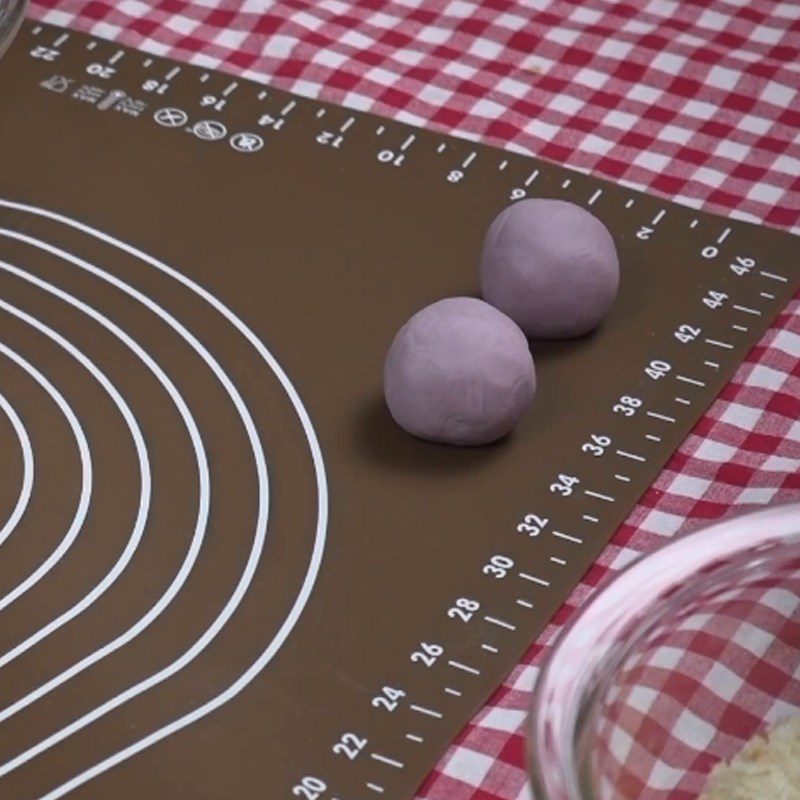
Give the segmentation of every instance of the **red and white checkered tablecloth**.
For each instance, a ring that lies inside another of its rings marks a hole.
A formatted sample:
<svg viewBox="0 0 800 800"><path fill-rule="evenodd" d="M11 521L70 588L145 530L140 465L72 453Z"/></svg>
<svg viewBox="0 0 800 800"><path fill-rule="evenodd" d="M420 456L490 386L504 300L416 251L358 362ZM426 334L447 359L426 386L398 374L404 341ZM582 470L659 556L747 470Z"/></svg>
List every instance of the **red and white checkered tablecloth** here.
<svg viewBox="0 0 800 800"><path fill-rule="evenodd" d="M373 0L117 0L33 0L30 15L40 20L79 29L151 52L257 79L302 94L535 154L694 206L800 232L800 0ZM613 541L536 644L444 756L419 793L420 800L515 800L529 796L524 769L524 721L538 664L553 635L602 578L676 533L703 520L800 495L800 298L794 298L617 533Z"/></svg>

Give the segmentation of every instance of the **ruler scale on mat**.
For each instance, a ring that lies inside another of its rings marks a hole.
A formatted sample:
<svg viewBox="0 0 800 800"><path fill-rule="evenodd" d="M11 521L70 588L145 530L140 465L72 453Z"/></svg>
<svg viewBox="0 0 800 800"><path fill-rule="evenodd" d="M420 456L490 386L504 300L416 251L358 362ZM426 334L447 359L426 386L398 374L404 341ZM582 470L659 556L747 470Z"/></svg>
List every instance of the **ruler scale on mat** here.
<svg viewBox="0 0 800 800"><path fill-rule="evenodd" d="M0 66L0 331L3 479L0 489L0 576L0 795L4 798L293 798L344 800L410 797L449 742L520 658L798 285L799 241L782 233L697 212L538 161L290 95L46 26L27 26ZM616 236L623 268L620 298L603 329L583 340L534 345L541 386L533 409L510 440L483 449L449 449L414 440L394 427L380 399L382 357L396 329L419 307L444 296L475 293L481 236L500 207L526 196L562 197L591 208Z"/></svg>

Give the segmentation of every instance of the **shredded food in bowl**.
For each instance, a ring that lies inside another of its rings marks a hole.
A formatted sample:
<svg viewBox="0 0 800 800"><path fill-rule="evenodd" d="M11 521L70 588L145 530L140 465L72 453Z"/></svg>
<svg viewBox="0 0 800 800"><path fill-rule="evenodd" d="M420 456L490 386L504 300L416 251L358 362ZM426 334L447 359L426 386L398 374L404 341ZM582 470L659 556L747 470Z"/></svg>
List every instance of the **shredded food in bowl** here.
<svg viewBox="0 0 800 800"><path fill-rule="evenodd" d="M800 800L800 716L787 720L775 726L766 736L758 735L751 739L729 764L720 763L711 771L707 788L698 800Z"/></svg>

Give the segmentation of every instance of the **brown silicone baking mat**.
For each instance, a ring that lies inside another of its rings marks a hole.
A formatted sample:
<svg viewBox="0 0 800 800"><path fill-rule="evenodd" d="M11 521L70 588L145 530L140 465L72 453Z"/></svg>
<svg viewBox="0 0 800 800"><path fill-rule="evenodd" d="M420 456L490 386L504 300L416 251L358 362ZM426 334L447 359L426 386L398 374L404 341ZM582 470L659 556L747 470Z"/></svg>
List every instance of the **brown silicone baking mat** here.
<svg viewBox="0 0 800 800"><path fill-rule="evenodd" d="M0 798L183 800L408 798L461 727L518 660L798 285L799 240L779 232L704 214L519 155L420 130L127 50L79 34L28 24L0 66L0 437L0 454ZM602 330L581 340L534 346L541 386L532 411L511 439L487 449L450 449L413 440L394 427L381 400L381 361L394 332L411 313L440 297L476 292L477 257L486 225L503 205L525 196L559 196L587 206L611 228L620 249L623 274L620 297Z"/></svg>

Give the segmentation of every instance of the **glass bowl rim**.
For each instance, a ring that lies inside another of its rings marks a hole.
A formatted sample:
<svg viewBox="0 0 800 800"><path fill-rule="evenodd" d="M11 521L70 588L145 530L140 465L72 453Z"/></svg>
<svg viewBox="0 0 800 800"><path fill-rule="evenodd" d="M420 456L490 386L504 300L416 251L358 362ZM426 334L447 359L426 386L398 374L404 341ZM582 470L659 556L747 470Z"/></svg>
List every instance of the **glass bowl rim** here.
<svg viewBox="0 0 800 800"><path fill-rule="evenodd" d="M663 602L676 585L690 581L715 567L746 558L766 558L784 545L800 546L800 502L774 505L722 519L676 536L653 550L638 557L599 587L556 638L536 680L527 729L527 767L536 800L590 800L580 788L574 767L576 760L573 735L565 742L564 731L574 733L578 722L578 712L591 687L591 680L610 652L610 646L623 632L641 625L656 602ZM637 596L637 603L620 603L619 598ZM585 658L588 650L594 657Z"/></svg>
<svg viewBox="0 0 800 800"><path fill-rule="evenodd" d="M0 0L0 57L4 53L5 49L9 46L22 22L27 5L27 0Z"/></svg>

